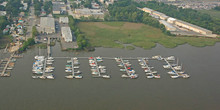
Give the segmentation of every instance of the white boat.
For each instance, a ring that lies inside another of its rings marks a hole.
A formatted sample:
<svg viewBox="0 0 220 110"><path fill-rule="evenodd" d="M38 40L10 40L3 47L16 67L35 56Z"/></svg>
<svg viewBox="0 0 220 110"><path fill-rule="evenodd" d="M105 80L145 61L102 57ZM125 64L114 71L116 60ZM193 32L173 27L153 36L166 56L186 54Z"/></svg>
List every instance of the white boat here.
<svg viewBox="0 0 220 110"><path fill-rule="evenodd" d="M163 65L163 68L167 69L171 68L171 65Z"/></svg>
<svg viewBox="0 0 220 110"><path fill-rule="evenodd" d="M170 72L166 72L171 75L175 75L176 73L173 71L168 71Z"/></svg>
<svg viewBox="0 0 220 110"><path fill-rule="evenodd" d="M45 70L45 73L49 73L54 71L52 70L49 69Z"/></svg>
<svg viewBox="0 0 220 110"><path fill-rule="evenodd" d="M53 60L55 58L51 57L48 57L48 60Z"/></svg>
<svg viewBox="0 0 220 110"><path fill-rule="evenodd" d="M152 59L157 59L161 57L160 55L155 55L157 56L152 56Z"/></svg>
<svg viewBox="0 0 220 110"><path fill-rule="evenodd" d="M50 69L54 70L55 68L56 67L49 66L47 67L46 68L46 69Z"/></svg>
<svg viewBox="0 0 220 110"><path fill-rule="evenodd" d="M175 60L175 57L173 56L169 56L171 57L167 57L166 60L173 61Z"/></svg>
<svg viewBox="0 0 220 110"><path fill-rule="evenodd" d="M139 77L138 76L137 74L131 74L130 77L131 79L135 79Z"/></svg>
<svg viewBox="0 0 220 110"><path fill-rule="evenodd" d="M33 79L37 79L41 77L40 76L32 76Z"/></svg>
<svg viewBox="0 0 220 110"><path fill-rule="evenodd" d="M151 72L151 70L147 69L143 71L147 72L145 73Z"/></svg>
<svg viewBox="0 0 220 110"><path fill-rule="evenodd" d="M54 79L54 76L52 75L50 75L45 77L48 79Z"/></svg>
<svg viewBox="0 0 220 110"><path fill-rule="evenodd" d="M100 73L96 72L92 72L92 75L98 75Z"/></svg>
<svg viewBox="0 0 220 110"><path fill-rule="evenodd" d="M65 78L69 79L73 79L75 77L72 75L67 75L69 76L65 76Z"/></svg>
<svg viewBox="0 0 220 110"><path fill-rule="evenodd" d="M76 69L79 69L79 66L75 66L72 68Z"/></svg>
<svg viewBox="0 0 220 110"><path fill-rule="evenodd" d="M128 70L128 73L133 74L135 73L135 70Z"/></svg>
<svg viewBox="0 0 220 110"><path fill-rule="evenodd" d="M72 70L71 69L67 69L67 70L64 71L66 72L72 72Z"/></svg>
<svg viewBox="0 0 220 110"><path fill-rule="evenodd" d="M97 65L93 63L91 64L89 65L91 66L95 66Z"/></svg>
<svg viewBox="0 0 220 110"><path fill-rule="evenodd" d="M12 67L8 67L7 70L12 70L13 68Z"/></svg>
<svg viewBox="0 0 220 110"><path fill-rule="evenodd" d="M110 78L110 75L104 75L101 77L108 79Z"/></svg>
<svg viewBox="0 0 220 110"><path fill-rule="evenodd" d="M54 63L50 62L45 63L48 65L52 65Z"/></svg>
<svg viewBox="0 0 220 110"><path fill-rule="evenodd" d="M191 77L187 74L183 74L182 77L184 78L188 78Z"/></svg>
<svg viewBox="0 0 220 110"><path fill-rule="evenodd" d="M77 79L82 79L84 77L82 76L78 75L74 77Z"/></svg>
<svg viewBox="0 0 220 110"><path fill-rule="evenodd" d="M77 71L73 73L78 74L82 73L82 72L78 70L79 71Z"/></svg>
<svg viewBox="0 0 220 110"><path fill-rule="evenodd" d="M159 79L160 77L160 75L154 75L154 78Z"/></svg>
<svg viewBox="0 0 220 110"><path fill-rule="evenodd" d="M74 57L73 60L78 60L78 58L76 57Z"/></svg>
<svg viewBox="0 0 220 110"><path fill-rule="evenodd" d="M176 70L179 71L183 68L180 66L179 66L172 67Z"/></svg>
<svg viewBox="0 0 220 110"><path fill-rule="evenodd" d="M174 79L179 78L179 76L172 76L170 77Z"/></svg>
<svg viewBox="0 0 220 110"><path fill-rule="evenodd" d="M129 78L131 76L129 76L125 74L124 74L120 77L125 78Z"/></svg>
<svg viewBox="0 0 220 110"><path fill-rule="evenodd" d="M47 60L47 62L54 62L54 60Z"/></svg>
<svg viewBox="0 0 220 110"><path fill-rule="evenodd" d="M105 66L99 66L98 68L102 69L107 67Z"/></svg>
<svg viewBox="0 0 220 110"><path fill-rule="evenodd" d="M125 72L127 70L125 69L120 69L121 72Z"/></svg>
<svg viewBox="0 0 220 110"><path fill-rule="evenodd" d="M44 59L46 57L42 56L35 56L36 61L38 59Z"/></svg>
<svg viewBox="0 0 220 110"><path fill-rule="evenodd" d="M46 79L46 77L45 76L41 76L38 78L42 79Z"/></svg>
<svg viewBox="0 0 220 110"><path fill-rule="evenodd" d="M150 79L154 78L154 76L145 76Z"/></svg>
<svg viewBox="0 0 220 110"><path fill-rule="evenodd" d="M154 74L150 72L151 73L146 73L146 75L148 75L152 76Z"/></svg>

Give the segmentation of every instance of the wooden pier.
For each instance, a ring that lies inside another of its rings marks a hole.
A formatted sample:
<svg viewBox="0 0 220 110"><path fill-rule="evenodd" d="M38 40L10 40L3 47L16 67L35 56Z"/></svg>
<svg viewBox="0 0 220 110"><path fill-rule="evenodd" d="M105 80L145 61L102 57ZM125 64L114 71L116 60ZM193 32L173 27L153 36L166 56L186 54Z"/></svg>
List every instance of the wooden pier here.
<svg viewBox="0 0 220 110"><path fill-rule="evenodd" d="M3 71L1 73L2 78L3 77L10 76L10 72L9 72L6 74L5 74L9 64L11 61L12 57L11 55L7 62L5 66L4 67Z"/></svg>
<svg viewBox="0 0 220 110"><path fill-rule="evenodd" d="M50 41L50 37L48 37L47 48L47 53L48 55L46 56L50 57L51 56L51 52Z"/></svg>

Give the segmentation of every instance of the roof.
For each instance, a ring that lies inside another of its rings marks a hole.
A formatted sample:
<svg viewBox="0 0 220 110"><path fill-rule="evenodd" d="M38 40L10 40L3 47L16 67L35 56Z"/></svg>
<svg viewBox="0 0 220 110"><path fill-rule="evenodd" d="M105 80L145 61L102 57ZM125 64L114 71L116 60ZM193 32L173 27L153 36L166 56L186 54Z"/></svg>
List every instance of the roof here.
<svg viewBox="0 0 220 110"><path fill-rule="evenodd" d="M175 28L176 30L176 28L167 22L163 20L158 21L161 23L166 27L171 28Z"/></svg>
<svg viewBox="0 0 220 110"><path fill-rule="evenodd" d="M59 19L59 23L60 22L68 23L69 21L68 17L60 17Z"/></svg>
<svg viewBox="0 0 220 110"><path fill-rule="evenodd" d="M72 33L70 29L70 27L61 27L62 34L63 38L64 36L66 40L67 38L68 41L72 41Z"/></svg>
<svg viewBox="0 0 220 110"><path fill-rule="evenodd" d="M62 2L53 2L53 11L61 11L61 7L65 7L65 4Z"/></svg>
<svg viewBox="0 0 220 110"><path fill-rule="evenodd" d="M185 22L181 20L176 20L176 22L179 22L184 24L198 29L206 32L213 32L211 31L206 29L192 24Z"/></svg>
<svg viewBox="0 0 220 110"><path fill-rule="evenodd" d="M40 20L40 26L46 28L44 27L49 28L54 28L55 26L54 18L50 17L41 17Z"/></svg>
<svg viewBox="0 0 220 110"><path fill-rule="evenodd" d="M145 7L141 10L144 10L155 11L149 8Z"/></svg>

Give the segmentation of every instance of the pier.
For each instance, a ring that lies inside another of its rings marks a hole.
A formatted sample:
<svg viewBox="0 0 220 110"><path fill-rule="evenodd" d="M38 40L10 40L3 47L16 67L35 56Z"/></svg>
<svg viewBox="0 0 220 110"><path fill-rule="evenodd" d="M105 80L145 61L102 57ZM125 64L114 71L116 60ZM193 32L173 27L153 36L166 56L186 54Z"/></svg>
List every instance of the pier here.
<svg viewBox="0 0 220 110"><path fill-rule="evenodd" d="M10 76L10 72L7 73L9 74L5 74L6 71L10 62L11 62L12 57L11 55L7 62L5 66L4 67L3 72L2 70L1 76L4 76L2 77L6 76Z"/></svg>
<svg viewBox="0 0 220 110"><path fill-rule="evenodd" d="M97 60L94 56L94 59L97 71L99 78L101 75L97 61Z"/></svg>
<svg viewBox="0 0 220 110"><path fill-rule="evenodd" d="M47 53L48 55L46 56L50 57L51 56L51 52L50 41L50 37L48 37L47 48Z"/></svg>
<svg viewBox="0 0 220 110"><path fill-rule="evenodd" d="M71 60L72 64L71 62L72 66L72 76L75 77L75 73L74 66L74 61L72 57Z"/></svg>

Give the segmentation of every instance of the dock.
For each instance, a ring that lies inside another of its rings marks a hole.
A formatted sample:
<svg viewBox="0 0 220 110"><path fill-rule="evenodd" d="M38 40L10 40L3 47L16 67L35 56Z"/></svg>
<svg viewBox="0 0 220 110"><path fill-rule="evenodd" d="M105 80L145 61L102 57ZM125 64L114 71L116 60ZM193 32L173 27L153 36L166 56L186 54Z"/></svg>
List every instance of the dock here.
<svg viewBox="0 0 220 110"><path fill-rule="evenodd" d="M72 75L74 78L75 74L74 65L74 61L72 57L71 60L72 64L71 62L72 66Z"/></svg>
<svg viewBox="0 0 220 110"><path fill-rule="evenodd" d="M47 53L48 55L46 56L50 57L51 55L51 53L50 40L52 38L48 37L47 48Z"/></svg>
<svg viewBox="0 0 220 110"><path fill-rule="evenodd" d="M5 65L3 70L1 74L2 77L9 76L10 76L10 72L9 72L6 74L5 74L9 64L11 62L12 56L10 56L6 64Z"/></svg>

